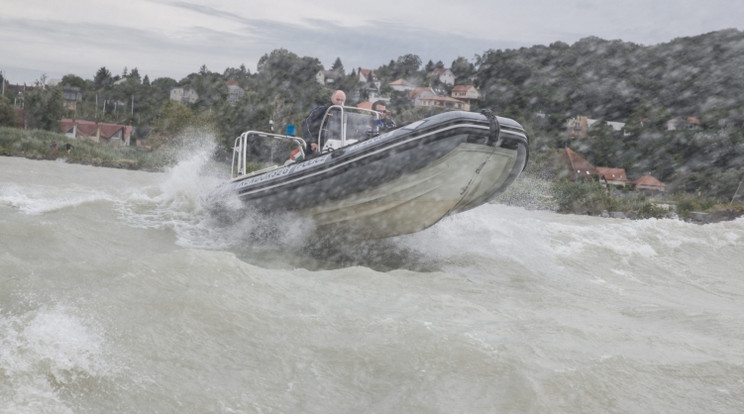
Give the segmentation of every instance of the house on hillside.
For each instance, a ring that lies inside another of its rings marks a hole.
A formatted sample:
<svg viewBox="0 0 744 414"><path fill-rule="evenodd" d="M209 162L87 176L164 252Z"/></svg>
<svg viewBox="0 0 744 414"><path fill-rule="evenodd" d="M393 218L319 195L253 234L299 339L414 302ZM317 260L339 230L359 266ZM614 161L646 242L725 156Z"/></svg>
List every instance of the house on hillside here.
<svg viewBox="0 0 744 414"><path fill-rule="evenodd" d="M576 116L578 117L571 118L567 120L567 131L569 139L576 138L581 139L589 137L589 129L596 123L603 120L591 119L585 116ZM614 130L612 131L619 133L624 132L625 123L612 121L603 121Z"/></svg>
<svg viewBox="0 0 744 414"><path fill-rule="evenodd" d="M443 84L451 86L455 84L455 76L451 69L447 68L436 68L431 72L429 73L429 77L439 80Z"/></svg>
<svg viewBox="0 0 744 414"><path fill-rule="evenodd" d="M481 98L480 92L472 85L455 85L451 92L451 97L463 101L468 102L469 105Z"/></svg>
<svg viewBox="0 0 744 414"><path fill-rule="evenodd" d="M332 85L337 83L341 79L343 75L338 72L330 70L321 70L316 73L315 80L321 85Z"/></svg>
<svg viewBox="0 0 744 414"><path fill-rule="evenodd" d="M377 77L374 71L370 69L366 69L359 67L357 70L357 76L360 82L365 83L370 83L370 86L374 86L378 91L381 86L381 82Z"/></svg>
<svg viewBox="0 0 744 414"><path fill-rule="evenodd" d="M238 82L231 80L226 83L227 84L228 94L227 99L230 105L235 106L239 101L245 94L245 90L239 86Z"/></svg>
<svg viewBox="0 0 744 414"><path fill-rule="evenodd" d="M584 116L576 116L578 117L571 118L567 120L567 133L569 139L584 138L588 138L588 118Z"/></svg>
<svg viewBox="0 0 744 414"><path fill-rule="evenodd" d="M423 98L417 98L415 105L417 107L434 107L449 110L455 110L470 111L470 104L466 102L446 96L435 95Z"/></svg>
<svg viewBox="0 0 744 414"><path fill-rule="evenodd" d="M671 119L667 121L666 125L668 131L687 129L700 129L700 122L698 118L694 117L677 117Z"/></svg>
<svg viewBox="0 0 744 414"><path fill-rule="evenodd" d="M599 177L605 183L611 185L625 187L628 182L626 173L624 168L597 167L596 167L596 170Z"/></svg>
<svg viewBox="0 0 744 414"><path fill-rule="evenodd" d="M402 92L409 91L415 89L415 85L412 84L404 79L400 78L388 84L394 90Z"/></svg>
<svg viewBox="0 0 744 414"><path fill-rule="evenodd" d="M637 190L647 193L651 193L651 194L665 191L665 184L651 175L645 175L638 179L631 182L630 185Z"/></svg>
<svg viewBox="0 0 744 414"><path fill-rule="evenodd" d="M567 158L572 180L583 179L591 179L598 176L597 169L585 159L579 155L570 148L566 146L565 153Z"/></svg>
<svg viewBox="0 0 744 414"><path fill-rule="evenodd" d="M170 94L170 100L173 101L192 104L197 102L198 98L199 98L197 93L194 89L189 86L185 86L183 87L178 87L171 89Z"/></svg>
<svg viewBox="0 0 744 414"><path fill-rule="evenodd" d="M627 133L625 133L624 129L626 124L622 122L612 121L605 121L606 124L612 128L614 132L619 133L623 133L623 135L630 135ZM592 126L593 122L589 124L589 128L590 127Z"/></svg>
<svg viewBox="0 0 744 414"><path fill-rule="evenodd" d="M76 111L77 106L78 102L82 102L82 93L80 87L66 86L62 88L63 102L63 107L70 111Z"/></svg>
<svg viewBox="0 0 744 414"><path fill-rule="evenodd" d="M414 106L423 106L420 104L420 100L436 96L436 94L431 87L426 86L424 87L419 87L412 89L409 93L409 98L414 101Z"/></svg>
<svg viewBox="0 0 744 414"><path fill-rule="evenodd" d="M650 194L664 192L666 185L657 179L650 175L646 175L634 181L629 181L626 173L623 168L600 167L595 167L585 159L566 146L566 156L568 160L572 179L576 180L580 178L587 179L594 179L595 177L603 184L607 186L611 185L616 186L624 186L628 185L635 190Z"/></svg>
<svg viewBox="0 0 744 414"><path fill-rule="evenodd" d="M134 128L130 125L124 125L65 118L59 121L60 128L63 133L69 137L74 138L85 138L90 139L96 142L107 143L114 145L120 145L129 146L131 135Z"/></svg>

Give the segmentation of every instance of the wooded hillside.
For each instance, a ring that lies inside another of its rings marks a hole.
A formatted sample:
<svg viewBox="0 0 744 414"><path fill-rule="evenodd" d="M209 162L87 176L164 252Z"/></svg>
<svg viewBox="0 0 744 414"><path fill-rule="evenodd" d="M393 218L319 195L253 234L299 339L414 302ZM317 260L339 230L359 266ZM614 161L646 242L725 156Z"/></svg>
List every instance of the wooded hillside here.
<svg viewBox="0 0 744 414"><path fill-rule="evenodd" d="M511 50L488 50L470 60L461 57L448 64L430 61L424 64L416 54L407 54L374 69L382 85L380 93L391 98L390 106L399 124L413 121L433 111L415 108L404 92L394 91L385 85L402 77L417 85L430 85L447 95L451 86L441 84L427 74L436 67L449 67L455 75L457 84L474 84L484 97L471 110L487 108L523 123L531 134L533 150L531 169L552 179L561 177L558 165L549 161L567 144L596 165L626 168L630 179L649 173L667 183L670 189L730 198L744 174L744 53L744 33L733 29L684 38L653 46L589 37L570 45L561 42ZM54 130L57 118L68 117L135 125L135 138L152 144L172 141L187 124L210 124L226 147L239 132L249 129L268 129L268 120L273 120L278 129L289 123L299 125L309 109L327 99L332 89L316 82L315 74L329 68L344 74L333 86L350 92L364 87L353 69L343 68L342 56L326 69L317 58L300 56L280 48L261 57L254 74L243 66L213 73L205 66L183 79L158 78L152 81L134 68L116 76L103 66L89 79L70 73L56 88L29 88L24 97L29 127ZM625 136L600 123L594 125L588 139L567 140L566 119L577 116L626 123ZM79 87L83 97L74 113L61 109L59 88L66 86ZM700 119L699 130L666 131L666 121L677 116ZM192 104L175 103L168 98L173 87L192 87L200 97ZM6 87L6 95L0 98L0 125L14 124L10 90ZM246 93L233 105L228 100L228 83L239 86Z"/></svg>

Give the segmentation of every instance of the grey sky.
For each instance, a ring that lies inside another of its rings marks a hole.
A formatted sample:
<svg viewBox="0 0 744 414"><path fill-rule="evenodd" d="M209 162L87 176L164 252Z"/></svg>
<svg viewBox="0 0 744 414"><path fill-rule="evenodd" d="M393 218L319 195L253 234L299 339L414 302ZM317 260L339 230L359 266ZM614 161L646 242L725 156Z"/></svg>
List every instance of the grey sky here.
<svg viewBox="0 0 744 414"><path fill-rule="evenodd" d="M68 72L91 80L102 65L115 74L136 67L143 76L180 79L206 65L209 70L217 72L244 64L253 73L260 57L278 48L284 48L301 56L318 57L326 68L339 56L348 72L355 67L375 68L409 52L420 56L424 62L441 60L448 66L458 55L469 59L490 49L509 49L563 41L570 44L587 36L622 40L647 45L667 42L678 37L692 36L722 29L744 27L744 3L725 0L692 1L644 0L607 1L593 0L521 0L517 2L498 0L431 0L351 2L319 0L129 0L125 2L105 0L0 0L0 69L12 83L32 83L45 73L48 78L60 78Z"/></svg>

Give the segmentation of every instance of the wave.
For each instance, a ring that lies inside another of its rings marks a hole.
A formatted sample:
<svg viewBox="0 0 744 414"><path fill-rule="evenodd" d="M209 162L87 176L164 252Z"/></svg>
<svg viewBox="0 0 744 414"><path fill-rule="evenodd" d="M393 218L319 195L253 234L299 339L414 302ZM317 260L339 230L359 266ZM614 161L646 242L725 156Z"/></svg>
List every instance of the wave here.
<svg viewBox="0 0 744 414"><path fill-rule="evenodd" d="M66 186L62 187L45 185L22 186L15 184L7 184L0 187L0 203L16 208L25 214L38 215L97 201L112 201L113 197L108 193L78 186Z"/></svg>

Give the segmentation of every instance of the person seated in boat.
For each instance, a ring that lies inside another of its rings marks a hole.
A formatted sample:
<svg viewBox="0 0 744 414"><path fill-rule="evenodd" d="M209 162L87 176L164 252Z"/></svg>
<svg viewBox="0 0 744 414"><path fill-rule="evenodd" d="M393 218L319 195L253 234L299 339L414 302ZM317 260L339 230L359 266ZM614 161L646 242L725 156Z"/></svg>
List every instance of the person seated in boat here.
<svg viewBox="0 0 744 414"><path fill-rule="evenodd" d="M324 115L329 108L334 105L338 105L343 106L346 99L346 95L344 91L340 90L336 90L331 97L330 103L313 108L302 124L302 136L307 144L306 154L319 153L321 149L319 146L319 140L320 130Z"/></svg>
<svg viewBox="0 0 744 414"><path fill-rule="evenodd" d="M394 129L396 126L396 124L392 117L390 111L386 107L385 101L381 100L377 100L371 105L371 109L379 113L381 117L375 120L375 124L373 127L373 131L375 134L383 132Z"/></svg>

